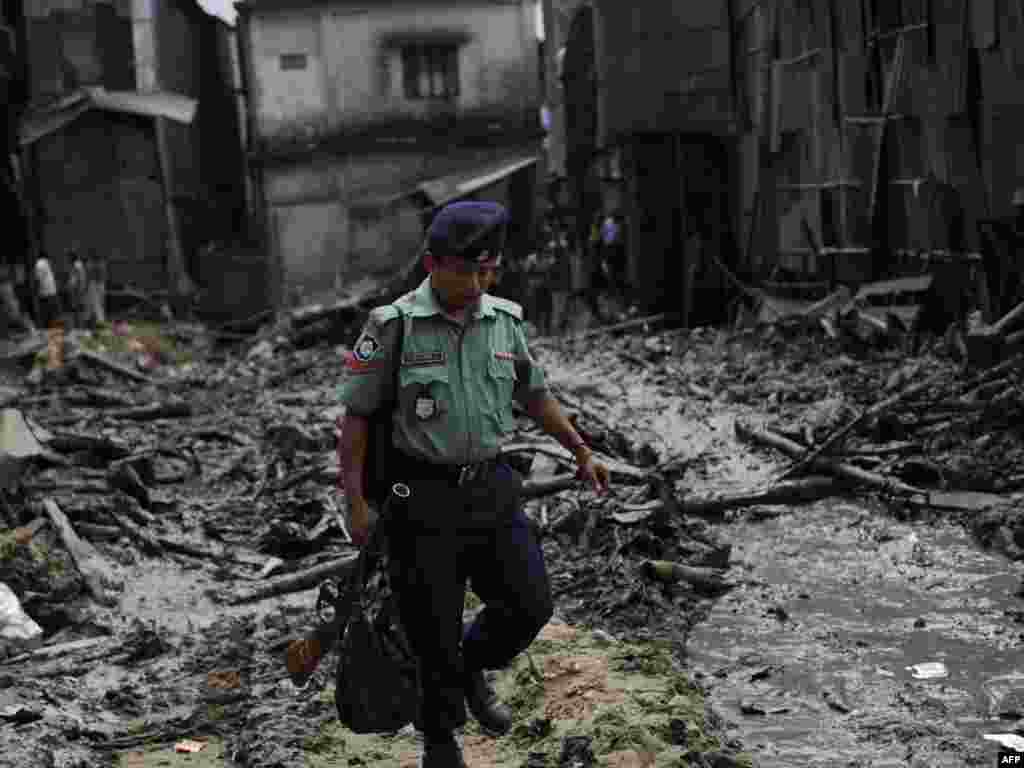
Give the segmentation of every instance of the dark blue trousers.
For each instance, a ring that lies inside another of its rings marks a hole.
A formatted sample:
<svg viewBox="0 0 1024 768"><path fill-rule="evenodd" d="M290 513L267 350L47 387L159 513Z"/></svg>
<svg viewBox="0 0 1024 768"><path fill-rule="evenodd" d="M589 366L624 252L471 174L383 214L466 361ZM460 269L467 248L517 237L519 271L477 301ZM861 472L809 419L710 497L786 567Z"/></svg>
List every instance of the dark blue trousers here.
<svg viewBox="0 0 1024 768"><path fill-rule="evenodd" d="M422 729L427 735L457 728L466 722L464 679L466 670L498 669L506 666L529 645L551 617L554 608L541 548L520 504L521 476L506 464L500 462L462 488L448 478L415 464L398 475L412 490L408 500L392 495L387 512L393 583L398 592L401 616L409 641L420 662ZM485 606L471 625L464 628L462 619L467 579Z"/></svg>

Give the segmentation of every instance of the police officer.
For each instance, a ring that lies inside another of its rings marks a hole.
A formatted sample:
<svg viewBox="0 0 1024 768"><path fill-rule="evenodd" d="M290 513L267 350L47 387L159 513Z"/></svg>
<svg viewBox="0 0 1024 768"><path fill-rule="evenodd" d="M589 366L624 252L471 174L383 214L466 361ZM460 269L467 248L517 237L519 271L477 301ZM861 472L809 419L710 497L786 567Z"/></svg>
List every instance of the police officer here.
<svg viewBox="0 0 1024 768"><path fill-rule="evenodd" d="M390 474L395 483L387 507L389 542L402 620L420 664L424 768L465 768L454 730L466 722L466 704L485 731L500 735L511 727L511 714L490 689L483 670L503 668L530 644L552 615L553 606L542 551L520 507L521 476L500 457L501 440L514 429L513 400L575 456L580 477L601 493L607 491L609 470L595 458L547 390L543 373L527 350L519 304L488 295L500 272L508 220L506 209L494 203L466 202L451 204L437 214L428 231L423 259L428 279L393 304L375 309L346 363L347 375L339 394L346 407L341 440L342 471L353 539L359 546L367 540L370 512L361 486L370 414L393 399L394 366L398 366L393 438L399 459ZM485 606L474 622L463 631L462 618L467 578ZM401 360L395 360L399 323L404 324Z"/></svg>

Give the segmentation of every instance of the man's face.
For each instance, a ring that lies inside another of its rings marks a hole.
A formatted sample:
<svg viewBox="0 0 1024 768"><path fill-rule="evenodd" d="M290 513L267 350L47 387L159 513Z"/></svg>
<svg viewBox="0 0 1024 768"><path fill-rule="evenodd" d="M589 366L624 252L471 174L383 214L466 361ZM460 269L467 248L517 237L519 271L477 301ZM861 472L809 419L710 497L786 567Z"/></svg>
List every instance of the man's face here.
<svg viewBox="0 0 1024 768"><path fill-rule="evenodd" d="M498 283L502 269L502 262L500 258L490 259L482 263L451 256L431 257L427 267L431 272L432 284L442 302L452 309L461 310L475 305L481 297Z"/></svg>

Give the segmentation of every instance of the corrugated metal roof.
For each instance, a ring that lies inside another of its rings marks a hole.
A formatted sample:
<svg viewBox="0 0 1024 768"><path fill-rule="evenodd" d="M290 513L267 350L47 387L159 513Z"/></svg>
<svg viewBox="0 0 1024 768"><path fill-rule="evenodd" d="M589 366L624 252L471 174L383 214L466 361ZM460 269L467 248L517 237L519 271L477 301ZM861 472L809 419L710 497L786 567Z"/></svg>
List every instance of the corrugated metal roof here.
<svg viewBox="0 0 1024 768"><path fill-rule="evenodd" d="M60 129L92 108L152 117L164 117L183 124L191 123L195 116L197 100L169 92L108 91L100 87L90 87L81 89L46 108L34 111L26 115L21 122L20 142L24 147Z"/></svg>
<svg viewBox="0 0 1024 768"><path fill-rule="evenodd" d="M426 181L418 185L418 190L424 193L434 205L439 206L465 196L496 183L521 170L537 162L537 156L519 156L519 157L480 167L472 171L454 174Z"/></svg>
<svg viewBox="0 0 1024 768"><path fill-rule="evenodd" d="M164 117L183 124L191 124L195 115L197 104L195 99L164 91L147 93L131 91L110 91L100 90L93 94L93 100L98 108L156 117Z"/></svg>

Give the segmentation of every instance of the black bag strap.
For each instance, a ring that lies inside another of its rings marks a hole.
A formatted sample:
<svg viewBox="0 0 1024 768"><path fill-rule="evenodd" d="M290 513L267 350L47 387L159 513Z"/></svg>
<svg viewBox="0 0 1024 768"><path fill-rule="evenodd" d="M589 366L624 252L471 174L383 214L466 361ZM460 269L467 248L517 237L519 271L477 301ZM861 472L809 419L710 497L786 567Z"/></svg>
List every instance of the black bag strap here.
<svg viewBox="0 0 1024 768"><path fill-rule="evenodd" d="M399 308L400 318L400 325L396 342L393 371L392 384L393 385L392 392L391 410L393 411L398 401L399 374L404 352L404 343L406 331L406 321L411 323L411 319L407 320L407 315Z"/></svg>
<svg viewBox="0 0 1024 768"><path fill-rule="evenodd" d="M358 608L365 608L366 580L368 576L368 565L371 561L376 564L384 549L383 539L386 534L383 529L387 523L383 511L374 525L366 544L362 547L355 561L348 586L352 599L350 610L354 611Z"/></svg>
<svg viewBox="0 0 1024 768"><path fill-rule="evenodd" d="M398 332L394 343L393 350L392 386L391 397L388 402L382 404L378 407L378 411L382 410L392 414L398 401L399 374L401 366L401 360L403 355L406 318L406 314L399 307L399 318L400 322Z"/></svg>

